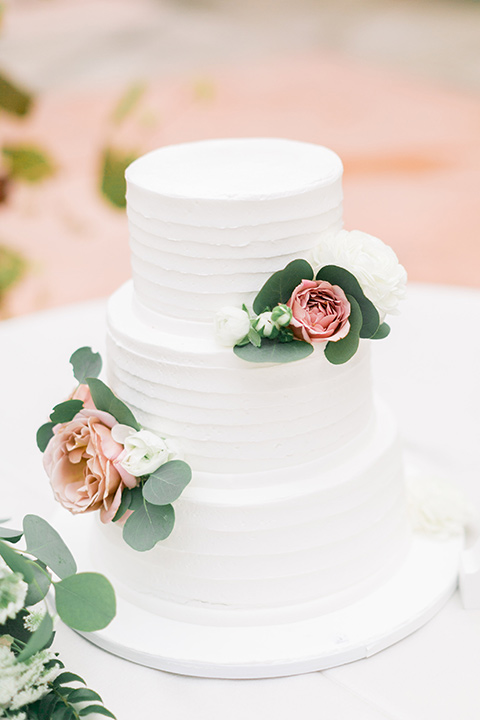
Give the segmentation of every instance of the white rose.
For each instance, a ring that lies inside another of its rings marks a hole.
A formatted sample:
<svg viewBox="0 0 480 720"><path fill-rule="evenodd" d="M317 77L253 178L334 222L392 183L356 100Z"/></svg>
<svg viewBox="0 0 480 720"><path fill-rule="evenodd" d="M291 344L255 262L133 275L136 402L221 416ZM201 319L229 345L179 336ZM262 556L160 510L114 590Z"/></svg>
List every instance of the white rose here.
<svg viewBox="0 0 480 720"><path fill-rule="evenodd" d="M217 339L222 346L232 347L245 338L250 329L250 319L248 313L242 309L230 306L226 306L217 312L215 319L215 330Z"/></svg>
<svg viewBox="0 0 480 720"><path fill-rule="evenodd" d="M365 294L372 302L379 312L382 319L387 314L398 314L397 306L399 301L405 297L407 274L404 268L399 262L393 249L377 238L366 233L356 230L350 231L342 230L336 234L332 233L325 236L313 252L314 263L319 267L331 264L344 268L355 276Z"/></svg>
<svg viewBox="0 0 480 720"><path fill-rule="evenodd" d="M413 528L417 530L443 537L447 537L461 533L467 525L475 519L473 511L466 499L459 489L442 478L430 475L418 475L407 479L407 492L409 512Z"/></svg>
<svg viewBox="0 0 480 720"><path fill-rule="evenodd" d="M124 450L118 458L120 465L132 475L138 477L152 473L159 467L178 455L177 449L174 443L160 437L151 431L145 430L135 431L130 427L123 425L117 425L112 428L112 436L115 441L124 445Z"/></svg>

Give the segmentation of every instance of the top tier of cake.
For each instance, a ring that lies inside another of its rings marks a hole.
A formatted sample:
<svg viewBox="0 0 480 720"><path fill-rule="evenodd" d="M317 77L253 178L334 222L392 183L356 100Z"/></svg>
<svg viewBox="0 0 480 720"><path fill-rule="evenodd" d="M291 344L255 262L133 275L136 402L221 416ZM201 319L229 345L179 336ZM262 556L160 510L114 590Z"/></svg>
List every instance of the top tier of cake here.
<svg viewBox="0 0 480 720"><path fill-rule="evenodd" d="M155 325L155 314L209 323L216 311L226 305L248 304L271 274L297 257L306 257L318 243L319 233L339 230L342 223L342 163L336 154L327 148L305 143L276 139L232 139L206 141L166 147L148 154L133 163L127 170L127 201L135 294L138 306Z"/></svg>

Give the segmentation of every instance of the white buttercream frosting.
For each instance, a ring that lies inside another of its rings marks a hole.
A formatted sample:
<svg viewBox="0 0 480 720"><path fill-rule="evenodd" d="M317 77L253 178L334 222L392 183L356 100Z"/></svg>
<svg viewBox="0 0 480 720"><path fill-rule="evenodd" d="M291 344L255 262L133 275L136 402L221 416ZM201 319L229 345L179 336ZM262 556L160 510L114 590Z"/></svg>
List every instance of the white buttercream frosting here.
<svg viewBox="0 0 480 720"><path fill-rule="evenodd" d="M176 523L172 536L148 553L135 553L122 542L120 528L113 525L100 527L101 541L94 539L98 560L136 601L172 615L199 612L206 622L221 622L222 610L266 621L264 613L324 611L352 601L373 589L398 566L409 545L401 459L395 428L387 410L377 407L372 394L368 341L362 341L356 355L345 365L328 364L320 344L306 360L282 365L260 365L243 361L215 339L214 317L224 306L247 307L269 276L295 258L308 257L322 237L338 231L342 224L341 162L331 150L309 144L274 139L208 141L164 148L137 160L127 171L127 201L134 277L111 297L108 310L108 381L114 392L132 408L140 424L165 438L177 438L193 471L192 481L176 504Z"/></svg>

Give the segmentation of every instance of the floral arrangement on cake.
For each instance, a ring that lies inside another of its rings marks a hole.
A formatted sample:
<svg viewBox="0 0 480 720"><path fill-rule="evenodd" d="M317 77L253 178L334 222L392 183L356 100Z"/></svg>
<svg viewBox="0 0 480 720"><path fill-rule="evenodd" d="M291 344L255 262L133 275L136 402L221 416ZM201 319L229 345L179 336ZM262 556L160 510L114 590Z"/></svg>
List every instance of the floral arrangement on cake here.
<svg viewBox="0 0 480 720"><path fill-rule="evenodd" d="M115 593L109 581L101 574L89 572L78 573L74 558L57 531L42 518L35 515L25 515L22 531L0 526L0 718L11 718L17 720L78 720L93 713L113 718L113 714L105 707L99 694L85 686L85 681L76 674L64 670L64 664L50 648L54 639L54 617L50 613L45 598L50 589L54 591L56 611L65 624L74 629L84 632L98 631L108 625L116 613ZM23 538L26 549L14 548Z"/></svg>
<svg viewBox="0 0 480 720"><path fill-rule="evenodd" d="M98 377L102 368L102 357L86 346L75 351L70 359L78 386L70 398L54 407L49 421L40 427L37 433L37 445L44 454L44 465L56 499L73 514L98 511L102 523L119 522L123 525L123 539L136 551L147 551L169 536L174 526L175 516L172 504L180 495L192 477L191 467L182 460L176 443L141 427L130 410Z"/></svg>
<svg viewBox="0 0 480 720"><path fill-rule="evenodd" d="M396 314L398 301L404 297L407 275L392 249L380 240L363 232L342 230L338 233L326 235L312 253L312 262L302 259L293 260L282 270L275 272L267 281L254 299L252 311L245 307L225 307L218 312L215 319L217 340L223 345L232 348L238 357L251 362L283 363L299 360L311 354L316 344L322 344L327 361L340 365L351 359L358 349L360 338L383 339L390 333L390 327L384 320L386 314Z"/></svg>

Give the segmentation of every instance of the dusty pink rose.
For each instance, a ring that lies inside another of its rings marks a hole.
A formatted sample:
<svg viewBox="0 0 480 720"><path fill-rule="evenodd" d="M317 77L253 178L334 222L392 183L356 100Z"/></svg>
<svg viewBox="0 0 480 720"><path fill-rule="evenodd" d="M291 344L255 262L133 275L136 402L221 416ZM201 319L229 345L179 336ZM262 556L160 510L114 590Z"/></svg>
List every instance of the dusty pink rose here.
<svg viewBox="0 0 480 720"><path fill-rule="evenodd" d="M323 341L336 341L345 337L350 329L349 318L351 307L342 289L325 281L317 281L303 280L301 284L295 288L287 304L291 308L293 317L289 326L298 339L312 343Z"/></svg>
<svg viewBox="0 0 480 720"><path fill-rule="evenodd" d="M54 435L48 444L44 454L44 466L48 475L56 499L73 514L100 510L101 521L106 523L112 520L120 504L122 492L125 487L132 488L137 484L136 478L129 473L118 463L118 458L125 448L112 439L111 428L118 423L109 413L87 407L82 409L70 422L55 425ZM89 404L88 399L85 395L85 401Z"/></svg>
<svg viewBox="0 0 480 720"><path fill-rule="evenodd" d="M75 399L82 400L84 404L84 408L95 409L89 386L85 384L80 384L72 395L70 399Z"/></svg>

